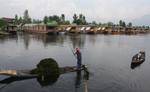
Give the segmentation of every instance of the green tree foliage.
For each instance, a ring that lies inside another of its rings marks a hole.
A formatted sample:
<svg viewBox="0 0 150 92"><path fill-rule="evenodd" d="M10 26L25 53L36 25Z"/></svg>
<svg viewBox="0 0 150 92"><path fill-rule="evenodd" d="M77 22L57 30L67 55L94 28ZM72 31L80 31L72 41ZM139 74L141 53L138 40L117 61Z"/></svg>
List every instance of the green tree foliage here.
<svg viewBox="0 0 150 92"><path fill-rule="evenodd" d="M18 21L19 24L23 23L23 20L21 16Z"/></svg>
<svg viewBox="0 0 150 92"><path fill-rule="evenodd" d="M65 21L65 15L63 14L61 14L61 22L64 23Z"/></svg>
<svg viewBox="0 0 150 92"><path fill-rule="evenodd" d="M74 13L73 19L73 23L74 23L78 25L85 25L86 23L86 19L84 15L80 14L79 13L79 17L75 14Z"/></svg>
<svg viewBox="0 0 150 92"><path fill-rule="evenodd" d="M0 30L3 30L7 24L6 22L1 19L0 20Z"/></svg>
<svg viewBox="0 0 150 92"><path fill-rule="evenodd" d="M75 13L73 16L73 23L77 23L78 17Z"/></svg>
<svg viewBox="0 0 150 92"><path fill-rule="evenodd" d="M31 18L29 17L28 10L25 10L23 18L23 22L26 23L24 24L31 23Z"/></svg>
<svg viewBox="0 0 150 92"><path fill-rule="evenodd" d="M61 22L61 20L59 16L55 15L51 16L49 16L49 21L56 21L59 25Z"/></svg>
<svg viewBox="0 0 150 92"><path fill-rule="evenodd" d="M68 20L64 22L65 25L69 25L70 23L70 21Z"/></svg>
<svg viewBox="0 0 150 92"><path fill-rule="evenodd" d="M49 20L47 16L45 16L43 20L44 24L47 24Z"/></svg>
<svg viewBox="0 0 150 92"><path fill-rule="evenodd" d="M92 21L93 26L94 25L97 25L96 21Z"/></svg>
<svg viewBox="0 0 150 92"><path fill-rule="evenodd" d="M109 22L106 24L110 27L111 27L115 24L113 22Z"/></svg>
<svg viewBox="0 0 150 92"><path fill-rule="evenodd" d="M120 20L119 22L119 26L124 27L126 27L126 23L124 21Z"/></svg>
<svg viewBox="0 0 150 92"><path fill-rule="evenodd" d="M132 27L132 23L130 21L128 24L128 27Z"/></svg>
<svg viewBox="0 0 150 92"><path fill-rule="evenodd" d="M126 23L124 21L122 25L124 27L126 27Z"/></svg>
<svg viewBox="0 0 150 92"><path fill-rule="evenodd" d="M41 20L37 19L33 19L32 22L33 23L37 24L42 23Z"/></svg>
<svg viewBox="0 0 150 92"><path fill-rule="evenodd" d="M16 13L15 18L14 24L17 25L19 21L18 16Z"/></svg>
<svg viewBox="0 0 150 92"><path fill-rule="evenodd" d="M46 24L50 23L55 22L58 24L63 24L67 25L70 24L70 21L66 20L68 21L65 20L65 15L63 14L60 15L62 16L54 15L47 17L46 15L43 19L43 22Z"/></svg>

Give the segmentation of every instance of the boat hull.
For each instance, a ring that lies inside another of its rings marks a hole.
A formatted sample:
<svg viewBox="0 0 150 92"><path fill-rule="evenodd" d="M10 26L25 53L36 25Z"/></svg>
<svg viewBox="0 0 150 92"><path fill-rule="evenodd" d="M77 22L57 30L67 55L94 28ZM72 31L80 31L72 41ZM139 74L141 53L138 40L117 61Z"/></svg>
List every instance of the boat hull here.
<svg viewBox="0 0 150 92"><path fill-rule="evenodd" d="M143 53L140 58L138 58L138 54L134 55L132 59L131 66L132 70L133 69L141 65L145 60L145 53Z"/></svg>

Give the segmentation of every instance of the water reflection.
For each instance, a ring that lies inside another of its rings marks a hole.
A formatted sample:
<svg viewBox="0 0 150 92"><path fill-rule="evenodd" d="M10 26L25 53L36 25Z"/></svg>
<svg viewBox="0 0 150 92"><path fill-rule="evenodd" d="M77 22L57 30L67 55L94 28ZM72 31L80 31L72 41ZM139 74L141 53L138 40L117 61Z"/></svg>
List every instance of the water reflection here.
<svg viewBox="0 0 150 92"><path fill-rule="evenodd" d="M30 43L30 39L31 39L29 35L28 34L24 34L23 37L25 49L29 50L28 49Z"/></svg>
<svg viewBox="0 0 150 92"><path fill-rule="evenodd" d="M83 48L85 44L85 42L86 36L84 35L70 35L69 38L72 44L72 46L73 48L78 47Z"/></svg>
<svg viewBox="0 0 150 92"><path fill-rule="evenodd" d="M78 89L82 87L81 83L82 85L83 83L83 88L84 92L88 92L87 82L89 79L89 72L87 68L87 66L86 68L84 64L83 67L83 71L81 70L76 71L76 75L75 84L75 92L78 92ZM82 74L83 72L83 76Z"/></svg>
<svg viewBox="0 0 150 92"><path fill-rule="evenodd" d="M17 44L18 40L18 35L10 35L6 36L0 36L0 43L3 43L8 40L10 41L14 41L12 40L16 41Z"/></svg>
<svg viewBox="0 0 150 92"><path fill-rule="evenodd" d="M57 45L55 44L62 46L66 40L72 41L71 42L73 48L78 47L83 48L85 44L86 36L87 35L54 35L38 34L33 34L25 33L21 34L23 33L18 33L18 35L16 35L4 36L0 37L0 42L4 42L8 40L6 39L12 40L16 40L16 43L18 43L18 39L22 38L21 39L23 42L26 50L28 50L32 40L39 42L39 41L43 43L44 47L47 47L49 45Z"/></svg>
<svg viewBox="0 0 150 92"><path fill-rule="evenodd" d="M6 87L6 86L14 82L19 81L27 80L31 79L35 79L36 78L37 82L43 87L45 87L51 85L55 83L59 77L60 76L58 76L54 78L48 77L43 77L45 78L40 77L10 77L0 81L0 84L7 84L4 86L0 88L2 89Z"/></svg>
<svg viewBox="0 0 150 92"><path fill-rule="evenodd" d="M76 72L76 74L75 84L75 88L79 88L81 84L81 77L82 79L81 75L81 71L82 70Z"/></svg>

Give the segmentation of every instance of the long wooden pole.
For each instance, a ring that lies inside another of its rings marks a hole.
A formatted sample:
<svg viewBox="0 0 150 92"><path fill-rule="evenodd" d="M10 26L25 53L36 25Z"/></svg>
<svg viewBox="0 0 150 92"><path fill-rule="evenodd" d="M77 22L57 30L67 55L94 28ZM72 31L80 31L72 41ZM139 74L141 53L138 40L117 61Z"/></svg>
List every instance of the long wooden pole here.
<svg viewBox="0 0 150 92"><path fill-rule="evenodd" d="M85 78L83 81L84 92L88 92L88 88L87 81Z"/></svg>
<svg viewBox="0 0 150 92"><path fill-rule="evenodd" d="M87 67L84 66L84 73L83 82L84 92L88 92L88 82L89 76L89 72L87 68Z"/></svg>

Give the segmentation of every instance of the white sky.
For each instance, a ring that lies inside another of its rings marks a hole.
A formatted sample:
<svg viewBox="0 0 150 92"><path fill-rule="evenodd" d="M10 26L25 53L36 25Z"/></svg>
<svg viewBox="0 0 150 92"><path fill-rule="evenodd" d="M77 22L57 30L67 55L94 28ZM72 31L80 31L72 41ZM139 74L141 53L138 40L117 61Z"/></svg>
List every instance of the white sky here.
<svg viewBox="0 0 150 92"><path fill-rule="evenodd" d="M89 21L93 21L94 20L99 22L100 21L104 22L113 21L111 22L119 21L120 19L128 21L132 21L132 20L140 18L146 15L150 15L150 0L0 0L0 17L14 17L15 14L22 16L25 9L28 9L30 17L38 19L42 19L45 15L51 15L55 14L60 15L63 13L65 14L67 19L72 20L72 17L74 13L78 13L77 14L81 13L85 15L87 20Z"/></svg>

